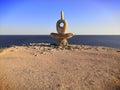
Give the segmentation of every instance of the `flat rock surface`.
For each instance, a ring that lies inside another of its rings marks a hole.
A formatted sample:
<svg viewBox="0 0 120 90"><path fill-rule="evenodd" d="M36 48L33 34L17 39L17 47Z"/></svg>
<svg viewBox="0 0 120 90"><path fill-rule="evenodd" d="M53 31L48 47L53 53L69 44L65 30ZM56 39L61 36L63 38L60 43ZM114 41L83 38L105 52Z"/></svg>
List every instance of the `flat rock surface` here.
<svg viewBox="0 0 120 90"><path fill-rule="evenodd" d="M2 49L0 49L0 90L120 90L120 49L109 48L107 47L88 46L80 45L81 46L72 45L64 48L47 45L32 45L28 46L13 46L8 48Z"/></svg>

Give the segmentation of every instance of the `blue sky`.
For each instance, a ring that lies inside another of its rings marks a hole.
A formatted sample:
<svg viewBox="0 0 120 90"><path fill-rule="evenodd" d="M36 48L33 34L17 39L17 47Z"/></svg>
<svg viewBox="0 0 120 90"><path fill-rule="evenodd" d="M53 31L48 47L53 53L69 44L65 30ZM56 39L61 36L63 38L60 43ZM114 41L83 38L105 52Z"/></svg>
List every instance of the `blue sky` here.
<svg viewBox="0 0 120 90"><path fill-rule="evenodd" d="M45 34L49 34L52 32L56 32L56 23L60 18L60 11L63 10L65 15L65 18L68 22L69 27L67 32L72 32L73 34L84 35L114 35L119 34L120 36L120 0L0 0L0 35L9 35L7 34L14 35L29 35L34 34L32 35L39 34L37 35Z"/></svg>

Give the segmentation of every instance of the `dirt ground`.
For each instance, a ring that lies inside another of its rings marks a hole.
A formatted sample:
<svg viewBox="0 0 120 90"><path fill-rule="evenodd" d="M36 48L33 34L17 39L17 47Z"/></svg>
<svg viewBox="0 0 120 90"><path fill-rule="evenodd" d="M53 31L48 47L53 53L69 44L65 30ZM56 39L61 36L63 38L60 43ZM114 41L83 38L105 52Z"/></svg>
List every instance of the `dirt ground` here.
<svg viewBox="0 0 120 90"><path fill-rule="evenodd" d="M70 49L51 48L46 46L15 46L4 49L1 49L0 52L0 90L120 90L120 49L116 49L104 47L82 46L78 46L78 48L74 49L70 48Z"/></svg>

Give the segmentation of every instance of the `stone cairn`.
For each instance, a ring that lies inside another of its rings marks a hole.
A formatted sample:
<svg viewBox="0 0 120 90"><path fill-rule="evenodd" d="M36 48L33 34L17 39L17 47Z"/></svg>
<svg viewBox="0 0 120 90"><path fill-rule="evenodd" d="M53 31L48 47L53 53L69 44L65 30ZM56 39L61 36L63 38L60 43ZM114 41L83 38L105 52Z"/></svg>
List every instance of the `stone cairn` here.
<svg viewBox="0 0 120 90"><path fill-rule="evenodd" d="M51 33L51 37L55 38L56 40L57 38L57 45L60 46L67 46L68 44L67 39L71 38L72 36L73 38L73 34L71 33L66 33L66 32L68 28L68 24L66 20L64 18L64 14L62 10L61 13L61 19L57 21L56 26L57 32L59 33Z"/></svg>

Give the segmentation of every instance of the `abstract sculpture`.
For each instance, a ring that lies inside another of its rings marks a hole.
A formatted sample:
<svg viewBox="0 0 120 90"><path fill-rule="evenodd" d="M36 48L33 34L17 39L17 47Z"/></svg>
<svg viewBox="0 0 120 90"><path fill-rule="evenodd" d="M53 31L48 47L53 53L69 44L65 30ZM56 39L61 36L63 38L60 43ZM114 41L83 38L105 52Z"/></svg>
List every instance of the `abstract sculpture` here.
<svg viewBox="0 0 120 90"><path fill-rule="evenodd" d="M66 33L66 32L68 28L68 24L66 20L64 20L64 14L62 10L61 13L61 19L57 21L56 26L57 32L59 33L51 33L51 37L55 38L56 40L57 38L57 45L62 46L67 46L68 44L67 39L71 38L73 35L72 33Z"/></svg>

